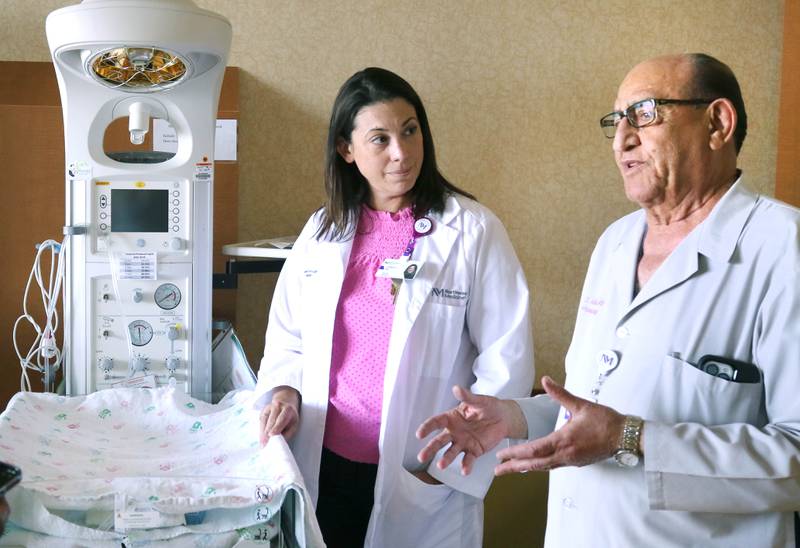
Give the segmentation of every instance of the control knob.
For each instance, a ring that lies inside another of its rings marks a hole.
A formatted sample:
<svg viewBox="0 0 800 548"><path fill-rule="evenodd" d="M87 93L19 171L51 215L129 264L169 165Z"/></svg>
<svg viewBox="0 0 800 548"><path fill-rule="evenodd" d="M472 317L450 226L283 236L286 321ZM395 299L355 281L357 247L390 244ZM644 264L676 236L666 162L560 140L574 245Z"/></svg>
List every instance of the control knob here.
<svg viewBox="0 0 800 548"><path fill-rule="evenodd" d="M98 367L105 373L110 372L113 368L113 358L106 356L104 356L98 359Z"/></svg>
<svg viewBox="0 0 800 548"><path fill-rule="evenodd" d="M130 365L130 371L132 375L139 371L143 372L147 371L149 365L149 361L146 357L139 355L132 357Z"/></svg>
<svg viewBox="0 0 800 548"><path fill-rule="evenodd" d="M177 340L179 337L180 331L177 325L169 325L167 329L167 333L166 333L168 340L173 341Z"/></svg>
<svg viewBox="0 0 800 548"><path fill-rule="evenodd" d="M166 368L171 375L175 373L175 372L180 366L180 361L181 361L179 357L174 355L166 357Z"/></svg>

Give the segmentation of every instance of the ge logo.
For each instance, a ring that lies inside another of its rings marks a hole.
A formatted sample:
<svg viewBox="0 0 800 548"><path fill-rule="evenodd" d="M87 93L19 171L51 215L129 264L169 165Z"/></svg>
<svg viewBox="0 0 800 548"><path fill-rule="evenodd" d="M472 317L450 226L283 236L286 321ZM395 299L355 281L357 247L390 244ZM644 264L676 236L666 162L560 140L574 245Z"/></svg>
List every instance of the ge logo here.
<svg viewBox="0 0 800 548"><path fill-rule="evenodd" d="M255 500L260 503L269 503L272 499L274 494L272 489L266 485L257 485L254 496Z"/></svg>

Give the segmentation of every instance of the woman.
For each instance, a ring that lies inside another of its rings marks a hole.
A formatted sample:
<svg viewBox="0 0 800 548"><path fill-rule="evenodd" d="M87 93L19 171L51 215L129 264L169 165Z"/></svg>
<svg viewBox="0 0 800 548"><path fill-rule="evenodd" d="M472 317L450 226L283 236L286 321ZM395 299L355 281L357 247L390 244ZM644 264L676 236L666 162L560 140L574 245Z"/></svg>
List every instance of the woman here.
<svg viewBox="0 0 800 548"><path fill-rule="evenodd" d="M517 398L529 394L534 377L527 283L503 226L494 215L439 174L427 117L418 95L406 81L385 69L369 68L354 74L341 88L334 104L327 141L325 183L328 201L305 225L281 274L273 298L257 389L267 403L261 415L261 441L281 433L288 439L316 507L320 526L328 546L480 547L482 539L482 499L491 481L494 457L490 454L476 463L477 471L463 478L457 464L443 471L415 459L424 442L415 439L415 429L423 420L456 404L450 388L456 383L483 394ZM412 280L403 277L409 259L419 266Z"/></svg>

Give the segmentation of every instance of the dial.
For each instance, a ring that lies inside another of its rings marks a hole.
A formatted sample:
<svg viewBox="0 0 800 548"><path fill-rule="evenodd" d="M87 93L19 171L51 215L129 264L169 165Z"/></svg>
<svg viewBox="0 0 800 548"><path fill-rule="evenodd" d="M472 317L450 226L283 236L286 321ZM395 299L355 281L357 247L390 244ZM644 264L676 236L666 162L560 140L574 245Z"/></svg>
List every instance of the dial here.
<svg viewBox="0 0 800 548"><path fill-rule="evenodd" d="M169 283L164 283L156 289L154 296L156 304L161 308L165 310L171 310L177 307L181 300L181 293L179 288L175 284Z"/></svg>
<svg viewBox="0 0 800 548"><path fill-rule="evenodd" d="M128 325L131 338L131 343L136 346L143 346L147 344L152 340L153 334L153 328L149 323L143 320L135 320Z"/></svg>

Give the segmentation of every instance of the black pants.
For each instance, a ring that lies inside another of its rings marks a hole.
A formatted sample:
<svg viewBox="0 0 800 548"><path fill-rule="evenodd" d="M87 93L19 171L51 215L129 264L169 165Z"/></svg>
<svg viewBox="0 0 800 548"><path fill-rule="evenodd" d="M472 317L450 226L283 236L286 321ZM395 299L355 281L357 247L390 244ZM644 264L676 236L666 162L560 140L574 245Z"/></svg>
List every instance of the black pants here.
<svg viewBox="0 0 800 548"><path fill-rule="evenodd" d="M800 513L796 511L794 515L795 529L795 542L796 548L800 548Z"/></svg>
<svg viewBox="0 0 800 548"><path fill-rule="evenodd" d="M353 462L323 448L320 468L319 491L316 514L326 545L330 548L359 548L363 546L374 501L374 489L377 470L377 465Z"/></svg>

